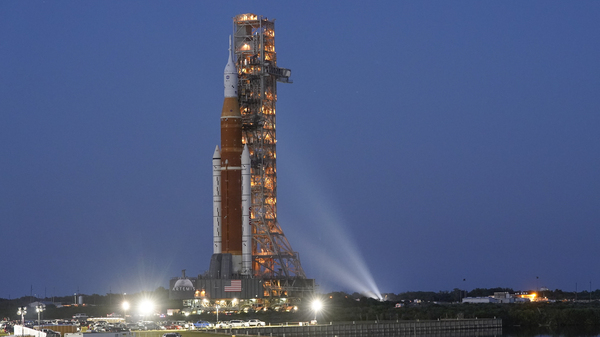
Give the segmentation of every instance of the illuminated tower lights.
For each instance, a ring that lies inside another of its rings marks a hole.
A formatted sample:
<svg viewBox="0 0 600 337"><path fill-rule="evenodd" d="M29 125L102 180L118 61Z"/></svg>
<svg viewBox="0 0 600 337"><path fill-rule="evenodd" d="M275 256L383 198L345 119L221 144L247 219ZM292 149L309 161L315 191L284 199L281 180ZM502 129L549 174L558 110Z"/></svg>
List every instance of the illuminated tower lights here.
<svg viewBox="0 0 600 337"><path fill-rule="evenodd" d="M276 279L281 278L306 278L297 252L293 251L277 220L276 130L276 118L277 82L292 83L289 79L291 73L290 69L278 68L275 49L275 32L274 21L252 14L240 14L234 18L234 52L236 56L236 65L238 72L238 93L243 132L242 139L244 144L248 146L251 162L251 202L252 246L252 272L255 277Z"/></svg>

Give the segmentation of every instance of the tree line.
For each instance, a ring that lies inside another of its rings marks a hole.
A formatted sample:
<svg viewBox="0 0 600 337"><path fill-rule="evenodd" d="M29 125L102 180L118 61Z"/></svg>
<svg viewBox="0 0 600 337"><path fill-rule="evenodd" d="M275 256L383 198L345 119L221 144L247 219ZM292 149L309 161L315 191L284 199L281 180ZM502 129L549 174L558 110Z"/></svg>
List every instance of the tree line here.
<svg viewBox="0 0 600 337"><path fill-rule="evenodd" d="M323 303L323 309L317 313L317 319L322 322L419 320L457 319L466 318L502 318L504 326L600 326L600 292L564 292L560 290L544 291L541 295L548 298L549 302L515 303L508 304L490 303L474 304L458 303L463 296L473 297L490 296L497 292L516 293L512 288L494 288L484 289L478 288L467 292L459 289L451 291L429 292L418 291L395 294L384 294L384 301L369 298L357 293L335 292L317 295ZM134 303L141 298L152 298L158 309L164 312L168 309L182 309L183 301L169 299L167 289L160 287L154 291L130 294L83 295L86 306L61 306L49 304L43 314L43 319L66 318L83 311L90 316L105 316L111 313L121 313L121 303L125 300ZM227 320L257 318L270 322L295 322L312 320L315 314L311 308L311 299L304 299L296 312L266 312L233 314L225 317ZM14 320L18 318L16 311L17 307L39 300L26 296L18 299L0 299L0 317ZM193 317L173 316L173 320L181 319L190 320L205 319L214 321L214 315L207 313ZM71 296L53 298L56 303L72 304L75 299ZM30 311L25 319L38 319L34 311Z"/></svg>

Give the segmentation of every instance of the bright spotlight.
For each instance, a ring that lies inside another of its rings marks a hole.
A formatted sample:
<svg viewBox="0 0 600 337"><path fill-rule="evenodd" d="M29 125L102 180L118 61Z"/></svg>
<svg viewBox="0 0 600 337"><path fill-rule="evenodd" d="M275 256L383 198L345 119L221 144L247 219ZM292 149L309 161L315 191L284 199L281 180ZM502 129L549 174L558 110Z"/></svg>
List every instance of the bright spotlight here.
<svg viewBox="0 0 600 337"><path fill-rule="evenodd" d="M322 307L322 304L320 300L314 300L311 305L312 310L316 312L320 311Z"/></svg>
<svg viewBox="0 0 600 337"><path fill-rule="evenodd" d="M148 300L145 300L141 302L139 306L139 310L142 315L146 315L151 314L154 308L154 304L152 301Z"/></svg>
<svg viewBox="0 0 600 337"><path fill-rule="evenodd" d="M311 323L312 324L316 324L317 322L317 313L322 309L322 305L321 301L317 299L318 300L314 300L311 304L311 307L315 314L314 319Z"/></svg>
<svg viewBox="0 0 600 337"><path fill-rule="evenodd" d="M124 311L129 310L130 306L129 302L125 301L122 303L122 307Z"/></svg>

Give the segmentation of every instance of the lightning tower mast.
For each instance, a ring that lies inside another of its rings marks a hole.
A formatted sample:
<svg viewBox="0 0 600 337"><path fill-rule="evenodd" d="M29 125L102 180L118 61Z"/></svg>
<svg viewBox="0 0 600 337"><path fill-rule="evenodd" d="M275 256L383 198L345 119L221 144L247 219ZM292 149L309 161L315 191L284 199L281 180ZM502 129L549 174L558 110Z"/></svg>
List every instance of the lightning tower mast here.
<svg viewBox="0 0 600 337"><path fill-rule="evenodd" d="M238 94L242 123L242 141L249 148L251 163L251 209L250 214L252 233L252 273L254 277L272 280L271 289L275 292L286 287L281 280L306 279L298 254L293 251L277 220L277 181L276 158L276 116L277 82L290 83L291 70L277 67L275 47L275 32L274 21L254 14L241 14L234 17L234 51L236 58L236 67L238 71Z"/></svg>

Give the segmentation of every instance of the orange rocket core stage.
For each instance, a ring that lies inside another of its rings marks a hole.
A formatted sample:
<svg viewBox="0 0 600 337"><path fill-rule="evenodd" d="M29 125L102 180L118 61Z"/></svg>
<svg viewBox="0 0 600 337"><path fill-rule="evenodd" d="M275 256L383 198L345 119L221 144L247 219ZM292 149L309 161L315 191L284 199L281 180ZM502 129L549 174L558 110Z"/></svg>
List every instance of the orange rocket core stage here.
<svg viewBox="0 0 600 337"><path fill-rule="evenodd" d="M222 234L222 253L230 253L233 255L242 255L242 196L241 155L243 150L242 137L242 121L237 97L225 97L221 117L221 208L222 220L221 224Z"/></svg>

